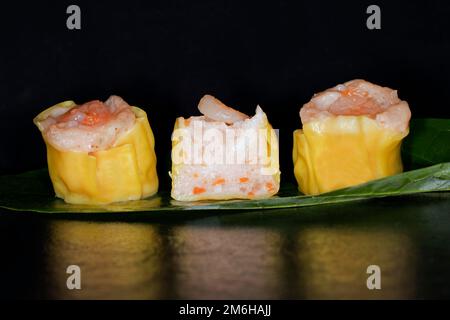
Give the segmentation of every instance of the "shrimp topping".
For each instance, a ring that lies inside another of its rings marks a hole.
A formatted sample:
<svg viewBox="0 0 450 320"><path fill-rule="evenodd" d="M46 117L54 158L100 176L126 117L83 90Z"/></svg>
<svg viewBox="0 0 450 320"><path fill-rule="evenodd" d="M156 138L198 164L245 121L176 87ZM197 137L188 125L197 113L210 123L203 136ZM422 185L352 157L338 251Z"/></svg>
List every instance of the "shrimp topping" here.
<svg viewBox="0 0 450 320"><path fill-rule="evenodd" d="M61 128L63 123L67 123L71 121L84 125L91 126L96 125L107 122L111 118L111 114L108 109L106 105L102 102L97 100L93 100L95 101L88 102L80 106L74 107L64 114L56 118L59 125Z"/></svg>
<svg viewBox="0 0 450 320"><path fill-rule="evenodd" d="M335 116L365 116L376 120L381 126L402 132L407 129L411 114L408 103L399 99L397 95L397 91L386 87L382 87L363 80L356 79L342 84L314 95L310 102L306 103L300 110L300 116L303 124Z"/></svg>
<svg viewBox="0 0 450 320"><path fill-rule="evenodd" d="M107 149L114 145L115 141L124 133L131 129L134 125L136 118L132 108L121 98L117 96L111 96L107 101L103 102L96 100L85 103L74 107L62 114L50 116L42 122L43 128L43 133L51 144L59 150L81 152L93 152Z"/></svg>
<svg viewBox="0 0 450 320"><path fill-rule="evenodd" d="M227 124L232 124L235 122L241 121L249 118L249 116L225 105L221 101L210 95L203 96L198 105L199 111L208 119L216 121L224 122Z"/></svg>

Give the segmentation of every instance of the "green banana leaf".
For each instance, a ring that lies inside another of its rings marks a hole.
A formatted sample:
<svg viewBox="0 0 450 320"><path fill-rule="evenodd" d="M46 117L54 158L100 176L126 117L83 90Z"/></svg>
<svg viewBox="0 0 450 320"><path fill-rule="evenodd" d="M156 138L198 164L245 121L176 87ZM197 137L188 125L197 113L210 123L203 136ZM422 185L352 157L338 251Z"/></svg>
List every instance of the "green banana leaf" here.
<svg viewBox="0 0 450 320"><path fill-rule="evenodd" d="M405 139L402 146L402 159L406 169L414 169L450 161L450 119L413 119L410 124L410 133Z"/></svg>
<svg viewBox="0 0 450 320"><path fill-rule="evenodd" d="M300 207L324 204L332 204L381 197L408 195L426 192L444 192L450 190L450 151L449 144L450 120L440 119L418 119L411 122L411 131L402 148L402 153L406 168L420 168L386 178L316 196L306 196L299 193L296 186L291 184L282 184L279 194L269 199L261 200L238 200L220 201L178 202L170 198L169 190L163 190L153 197L146 199L98 206L86 205L72 205L54 197L54 193L46 169L33 171L17 175L0 176L0 207L11 210L40 212L45 213L82 213L117 212L175 212L189 210L253 210Z"/></svg>

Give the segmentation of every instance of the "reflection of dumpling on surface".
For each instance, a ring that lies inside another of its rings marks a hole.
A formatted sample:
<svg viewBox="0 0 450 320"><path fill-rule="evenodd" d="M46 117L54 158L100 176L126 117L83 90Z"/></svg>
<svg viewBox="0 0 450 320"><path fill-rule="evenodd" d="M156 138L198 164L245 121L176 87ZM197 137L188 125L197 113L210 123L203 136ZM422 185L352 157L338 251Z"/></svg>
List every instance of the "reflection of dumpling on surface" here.
<svg viewBox="0 0 450 320"><path fill-rule="evenodd" d="M360 231L348 229L315 228L306 230L298 235L298 262L300 271L299 286L307 299L407 299L415 296L415 251L413 245L407 236L396 232L369 230ZM366 281L369 275L366 268L371 265L378 265L381 270L381 290L368 290Z"/></svg>
<svg viewBox="0 0 450 320"><path fill-rule="evenodd" d="M282 240L278 233L252 229L245 230L241 228L237 229L208 228L191 226L174 228L173 234L175 255L174 264L175 271L174 276L176 281L179 299L278 299L282 293L284 275L282 268L280 249Z"/></svg>
<svg viewBox="0 0 450 320"><path fill-rule="evenodd" d="M121 223L99 223L68 221L55 221L50 226L50 240L47 250L46 263L49 276L49 288L48 297L75 299L157 299L164 295L164 288L161 274L165 270L162 264L163 248L160 237L156 228L150 225ZM66 281L70 275L66 273L66 268L70 265L78 265L81 270L81 290L67 290Z"/></svg>

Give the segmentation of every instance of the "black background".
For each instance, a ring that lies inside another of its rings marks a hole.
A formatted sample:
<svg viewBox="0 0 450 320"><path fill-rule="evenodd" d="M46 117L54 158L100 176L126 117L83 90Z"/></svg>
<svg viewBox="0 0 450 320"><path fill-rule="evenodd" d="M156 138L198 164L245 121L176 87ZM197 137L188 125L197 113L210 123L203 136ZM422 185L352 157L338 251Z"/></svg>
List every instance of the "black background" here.
<svg viewBox="0 0 450 320"><path fill-rule="evenodd" d="M159 176L163 187L170 181L166 173L170 168L170 136L176 116L197 115L197 102L204 93L212 93L229 105L251 114L258 103L263 107L274 127L280 129L282 180L292 180L292 131L300 126L299 109L316 92L354 78L361 78L397 89L401 98L409 102L414 117L450 117L447 104L450 99L450 2L446 1L253 1L72 1L17 1L0 4L0 174L36 169L46 166L44 142L31 120L43 109L64 100L72 99L80 103L93 99L105 99L111 94L117 94L147 111L156 139ZM154 228L164 241L160 247L169 248L163 262L168 276L163 273L164 297L177 298L173 276L179 273L170 259L181 250L170 242L179 226L201 231L201 239L215 238L218 230L244 240L248 231L275 232L283 239L282 261L287 261L287 272L280 277L283 285L282 297L302 298L302 287L295 293L295 284L303 266L295 264L298 235L309 230L346 231L355 242L367 235L367 244L381 242L374 255L392 252L388 246L397 242L379 241L378 232L410 240L417 260L413 266L417 298L450 297L450 279L447 274L450 260L448 202L446 195L434 194L344 205L305 208L300 211L235 214L206 215L152 216L135 217L131 215L99 216L43 216L1 212L0 241L2 283L0 298L47 297L52 291L50 270L65 261L50 248L63 244L82 258L91 251L84 248L85 240L69 234L57 243L51 231L67 224L95 225L98 231L111 228ZM381 5L383 29L371 31L366 28L366 7L371 4ZM74 32L66 28L66 7L78 3L82 12L82 29ZM229 254L233 248L224 236L213 257ZM129 265L118 264L105 269L104 278L113 278ZM348 250L353 262L367 251L363 244ZM211 269L212 279L227 282L230 276ZM92 249L101 257L110 252L101 243ZM247 272L247 277L235 278L236 283L242 283L257 272ZM242 240L242 247L250 253L256 248ZM124 245L124 251L116 255L120 261L130 248ZM242 262L231 254L230 260L240 266ZM133 268L129 268L129 278L134 279ZM410 273L409 265L399 273ZM335 311L335 307L315 309Z"/></svg>
<svg viewBox="0 0 450 320"><path fill-rule="evenodd" d="M257 103L263 107L274 127L280 129L281 149L280 154L283 179L292 179L291 149L292 131L300 126L299 109L316 92L354 78L361 78L397 89L401 98L409 102L414 117L450 117L447 104L450 99L450 39L450 5L448 1L404 1L376 2L381 8L383 29L370 31L366 27L366 9L373 1L129 1L55 1L13 2L1 5L0 96L0 142L1 146L0 173L18 172L45 166L44 145L37 129L32 123L32 118L45 108L64 100L72 99L79 103L94 99L105 99L111 94L121 95L131 104L139 106L147 111L155 135L159 174L163 185L169 181L166 173L170 168L170 135L176 117L197 114L197 102L204 93L211 93L230 105L251 115ZM81 6L82 30L66 29L66 9L71 3Z"/></svg>

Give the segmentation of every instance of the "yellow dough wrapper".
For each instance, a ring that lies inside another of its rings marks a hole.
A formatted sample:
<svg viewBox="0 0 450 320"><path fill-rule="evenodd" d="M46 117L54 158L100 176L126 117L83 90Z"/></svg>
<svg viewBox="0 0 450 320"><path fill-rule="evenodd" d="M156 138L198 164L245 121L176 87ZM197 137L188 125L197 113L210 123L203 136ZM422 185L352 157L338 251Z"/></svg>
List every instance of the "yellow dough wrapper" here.
<svg viewBox="0 0 450 320"><path fill-rule="evenodd" d="M400 150L402 140L409 132L409 122L411 115L408 104L398 98L395 90L378 86L363 80L353 80L315 95L312 100L303 106L300 112L303 128L294 131L294 141L293 152L294 172L300 191L306 194L314 195L367 182L371 180L393 175L402 172L402 164Z"/></svg>
<svg viewBox="0 0 450 320"><path fill-rule="evenodd" d="M62 102L42 112L33 120L42 133L47 149L47 159L49 172L56 196L74 204L104 204L120 201L135 200L150 196L156 193L158 189L158 179L156 169L156 156L154 150L154 137L145 112L141 108L131 107L119 97L112 96L104 103L95 100L78 107L73 101Z"/></svg>

